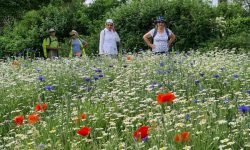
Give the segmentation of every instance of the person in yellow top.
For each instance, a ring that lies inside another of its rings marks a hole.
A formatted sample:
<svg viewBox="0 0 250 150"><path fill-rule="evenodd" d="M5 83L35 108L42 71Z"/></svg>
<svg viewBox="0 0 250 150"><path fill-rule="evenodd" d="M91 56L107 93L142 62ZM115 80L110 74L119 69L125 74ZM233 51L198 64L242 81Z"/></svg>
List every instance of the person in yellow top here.
<svg viewBox="0 0 250 150"><path fill-rule="evenodd" d="M70 52L69 57L72 58L73 56L76 57L82 57L80 56L85 55L85 49L87 46L87 42L79 38L78 35L77 31L73 30L70 32L70 36L71 38L69 42L70 50Z"/></svg>
<svg viewBox="0 0 250 150"><path fill-rule="evenodd" d="M57 37L54 35L56 35L56 31L55 30L51 28L49 31L49 37L44 39L43 42L43 47L44 57L47 58L59 57L59 56L58 52L60 48L59 47L59 43Z"/></svg>

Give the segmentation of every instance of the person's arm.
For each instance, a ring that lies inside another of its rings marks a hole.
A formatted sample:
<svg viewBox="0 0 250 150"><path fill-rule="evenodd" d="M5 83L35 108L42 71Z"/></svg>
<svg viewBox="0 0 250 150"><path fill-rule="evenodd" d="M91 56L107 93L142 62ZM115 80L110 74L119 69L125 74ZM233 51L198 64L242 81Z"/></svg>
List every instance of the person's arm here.
<svg viewBox="0 0 250 150"><path fill-rule="evenodd" d="M104 54L103 46L104 38L104 30L102 30L100 34L99 48L99 54Z"/></svg>
<svg viewBox="0 0 250 150"><path fill-rule="evenodd" d="M88 46L88 45L87 41L83 40L82 41L83 48L87 48Z"/></svg>
<svg viewBox="0 0 250 150"><path fill-rule="evenodd" d="M115 36L116 42L120 42L120 38L117 32L115 30Z"/></svg>
<svg viewBox="0 0 250 150"><path fill-rule="evenodd" d="M152 37L151 32L147 32L143 37L143 38L147 45L153 49L154 47L155 49L155 45L151 43L152 42L148 39L151 37Z"/></svg>
<svg viewBox="0 0 250 150"><path fill-rule="evenodd" d="M170 33L170 38L168 42L168 46L171 47L173 42L176 40L176 37L174 33L172 33L171 35Z"/></svg>

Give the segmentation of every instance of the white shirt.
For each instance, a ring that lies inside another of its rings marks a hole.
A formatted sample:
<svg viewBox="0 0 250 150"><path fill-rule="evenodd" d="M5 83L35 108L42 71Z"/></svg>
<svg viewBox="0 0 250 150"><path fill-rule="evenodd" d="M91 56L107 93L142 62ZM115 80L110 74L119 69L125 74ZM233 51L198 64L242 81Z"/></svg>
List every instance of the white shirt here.
<svg viewBox="0 0 250 150"><path fill-rule="evenodd" d="M101 31L100 36L99 50L99 54L118 54L117 45L116 41L117 42L120 42L120 39L118 34L116 33L118 32L110 31L106 28L105 29Z"/></svg>
<svg viewBox="0 0 250 150"><path fill-rule="evenodd" d="M165 28L163 32L164 33L161 33L157 32L153 40L153 43L156 47L153 49L151 50L154 52L167 52L169 50L168 41L168 36L165 30ZM153 37L153 36L155 29L151 29L153 30L150 30L150 33L152 37ZM170 36L172 33L172 32L169 28L168 31Z"/></svg>

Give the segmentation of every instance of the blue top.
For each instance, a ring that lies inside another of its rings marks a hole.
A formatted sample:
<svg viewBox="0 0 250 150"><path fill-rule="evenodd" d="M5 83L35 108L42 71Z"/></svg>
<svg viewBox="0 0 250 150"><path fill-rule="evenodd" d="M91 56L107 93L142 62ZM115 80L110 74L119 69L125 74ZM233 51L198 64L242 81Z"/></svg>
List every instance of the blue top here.
<svg viewBox="0 0 250 150"><path fill-rule="evenodd" d="M81 44L79 39L73 39L72 42L72 49L73 53L81 52L81 45L80 47Z"/></svg>

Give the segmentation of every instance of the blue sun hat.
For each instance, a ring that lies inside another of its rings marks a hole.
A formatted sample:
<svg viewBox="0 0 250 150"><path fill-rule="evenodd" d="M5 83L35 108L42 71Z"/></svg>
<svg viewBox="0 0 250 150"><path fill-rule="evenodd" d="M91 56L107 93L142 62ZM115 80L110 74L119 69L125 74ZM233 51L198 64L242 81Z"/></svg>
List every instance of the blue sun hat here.
<svg viewBox="0 0 250 150"><path fill-rule="evenodd" d="M166 23L165 18L162 16L157 16L155 22L155 23L162 22Z"/></svg>

